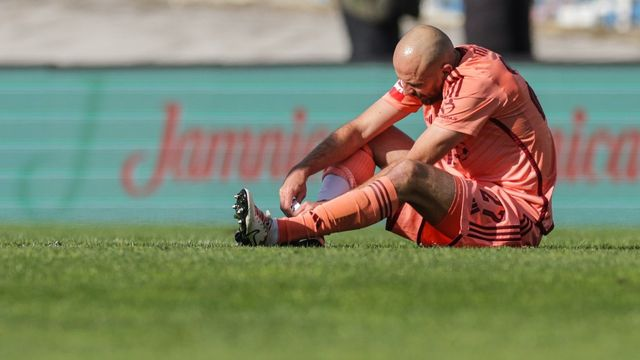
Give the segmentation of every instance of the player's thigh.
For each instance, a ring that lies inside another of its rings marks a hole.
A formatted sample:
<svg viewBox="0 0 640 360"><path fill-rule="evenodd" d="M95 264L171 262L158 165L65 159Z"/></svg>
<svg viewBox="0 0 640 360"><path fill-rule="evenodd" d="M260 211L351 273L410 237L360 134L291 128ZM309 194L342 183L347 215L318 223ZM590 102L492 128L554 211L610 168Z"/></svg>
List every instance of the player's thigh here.
<svg viewBox="0 0 640 360"><path fill-rule="evenodd" d="M368 143L373 153L374 159L377 166L381 168L385 168L389 165L404 159L406 155L413 145L414 144L414 140L394 125L389 128Z"/></svg>
<svg viewBox="0 0 640 360"><path fill-rule="evenodd" d="M533 219L519 202L497 185L479 183L473 180L454 176L454 195L447 212L440 220L433 220L427 221L430 209L417 209L415 200L403 205L387 222L387 229L393 232L425 246L440 246L444 245L453 246L538 246L542 236ZM432 180L428 186L434 185ZM447 200L443 198L445 206Z"/></svg>

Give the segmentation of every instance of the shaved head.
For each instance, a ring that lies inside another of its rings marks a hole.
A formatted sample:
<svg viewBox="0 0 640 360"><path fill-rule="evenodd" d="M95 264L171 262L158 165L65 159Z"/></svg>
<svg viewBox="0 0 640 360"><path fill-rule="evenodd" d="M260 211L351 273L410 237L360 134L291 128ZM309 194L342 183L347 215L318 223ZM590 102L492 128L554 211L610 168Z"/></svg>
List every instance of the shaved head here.
<svg viewBox="0 0 640 360"><path fill-rule="evenodd" d="M393 57L393 65L400 80L414 88L419 88L427 81L436 78L442 78L434 89L441 90L446 74L458 64L459 55L448 36L437 28L427 25L418 25L405 34L398 43L395 49ZM438 94L432 93L424 95L421 99L425 103L430 103L437 100Z"/></svg>
<svg viewBox="0 0 640 360"><path fill-rule="evenodd" d="M402 66L411 65L418 66L424 69L428 68L434 65L441 65L449 61L453 61L454 56L454 47L448 36L440 30L432 26L426 25L418 25L405 34L398 43L395 49L393 60L394 66Z"/></svg>

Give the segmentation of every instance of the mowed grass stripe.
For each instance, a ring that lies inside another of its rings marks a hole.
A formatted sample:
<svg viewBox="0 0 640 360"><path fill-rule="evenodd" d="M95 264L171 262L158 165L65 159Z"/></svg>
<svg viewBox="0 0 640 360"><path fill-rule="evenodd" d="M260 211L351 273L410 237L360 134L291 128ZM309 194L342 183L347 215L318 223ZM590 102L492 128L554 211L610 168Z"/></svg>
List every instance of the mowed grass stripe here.
<svg viewBox="0 0 640 360"><path fill-rule="evenodd" d="M537 249L421 249L379 228L334 235L325 249L271 248L237 248L232 240L232 228L131 226L4 226L0 231L0 358L84 359L89 358L301 358L448 358L501 359L572 358L595 359L609 357L634 359L640 326L640 231L633 229L558 229Z"/></svg>

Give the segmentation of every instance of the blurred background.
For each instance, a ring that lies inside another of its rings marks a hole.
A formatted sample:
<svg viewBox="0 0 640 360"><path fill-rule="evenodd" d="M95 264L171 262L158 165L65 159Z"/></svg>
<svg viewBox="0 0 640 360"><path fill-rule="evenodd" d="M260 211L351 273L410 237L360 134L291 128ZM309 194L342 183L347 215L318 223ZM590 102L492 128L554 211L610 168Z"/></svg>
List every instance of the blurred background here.
<svg viewBox="0 0 640 360"><path fill-rule="evenodd" d="M0 9L0 222L211 222L231 225L230 201L241 186L251 187L264 208L278 209L277 190L289 167L332 130L351 119L390 88L396 79L390 61L394 44L403 32L421 22L441 27L456 44L476 43L501 53L529 81L541 100L554 133L559 157L559 180L554 207L558 224L640 224L640 100L640 0L338 0L1 0ZM400 127L415 138L425 127L417 114ZM313 194L319 181L313 177L309 194ZM603 209L616 215L602 216Z"/></svg>
<svg viewBox="0 0 640 360"><path fill-rule="evenodd" d="M339 63L352 59L352 49L363 51L358 44L369 35L378 35L377 42L385 41L381 34L392 34L397 22L402 33L416 23L429 23L440 27L450 35L456 44L485 40L487 46L509 48L509 41L519 40L520 47L529 37L532 57L538 61L587 62L627 62L640 60L640 0L421 0L105 0L2 0L0 4L0 65L63 65L198 64ZM354 45L350 40L351 33L359 40ZM355 54L365 61L369 58Z"/></svg>

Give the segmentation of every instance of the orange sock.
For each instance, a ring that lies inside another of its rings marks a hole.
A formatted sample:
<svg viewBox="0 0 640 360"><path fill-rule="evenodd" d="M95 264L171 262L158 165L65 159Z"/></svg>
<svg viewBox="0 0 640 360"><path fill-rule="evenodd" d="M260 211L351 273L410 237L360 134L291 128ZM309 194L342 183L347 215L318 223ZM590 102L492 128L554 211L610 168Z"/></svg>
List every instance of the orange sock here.
<svg viewBox="0 0 640 360"><path fill-rule="evenodd" d="M329 233L351 230L366 227L392 215L398 208L399 202L394 185L388 178L383 176L366 186L352 190L332 200L318 206L311 211L294 217L277 219L278 225L278 243L287 243L291 241L316 237L331 234Z"/></svg>
<svg viewBox="0 0 640 360"><path fill-rule="evenodd" d="M365 144L362 148L358 149L354 154L337 165L328 167L323 173L323 177L329 174L337 175L347 180L351 188L353 189L362 184L372 177L375 171L375 163L373 157L373 153L369 145Z"/></svg>

